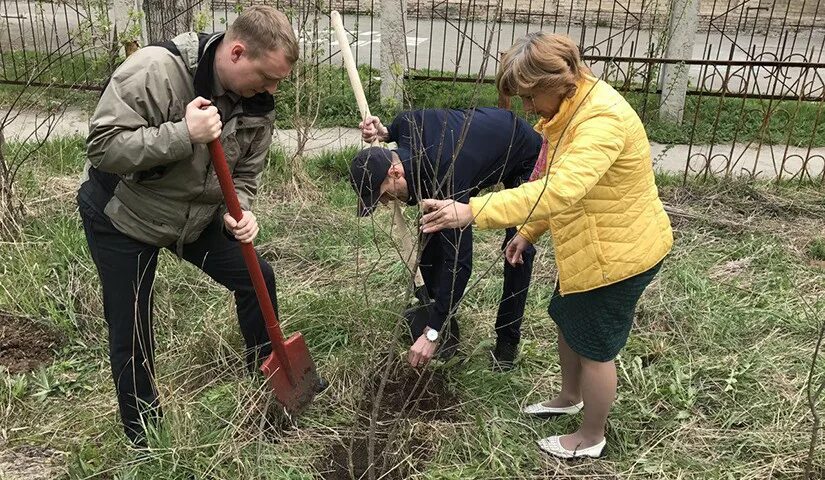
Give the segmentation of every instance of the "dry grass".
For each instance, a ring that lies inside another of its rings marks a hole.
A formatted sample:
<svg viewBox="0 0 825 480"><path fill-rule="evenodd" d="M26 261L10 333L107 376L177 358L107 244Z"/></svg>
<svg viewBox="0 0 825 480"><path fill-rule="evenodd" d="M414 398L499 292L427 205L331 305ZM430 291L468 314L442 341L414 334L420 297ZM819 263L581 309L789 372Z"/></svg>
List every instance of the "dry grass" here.
<svg viewBox="0 0 825 480"><path fill-rule="evenodd" d="M552 395L559 387L555 331L544 311L555 280L552 252L545 240L541 243L525 321L520 366L508 375L488 370L488 351L501 284L500 232L476 232L474 277L460 312L465 360L427 370L420 381L450 392L454 408L443 418L409 413L399 418L376 416L375 430L395 437L386 456L390 471L408 478L727 479L802 478L811 422L804 392L816 328L803 314L802 298L822 312L825 272L811 261L808 244L825 229L822 190L735 184L671 186L672 179L660 178L661 194L671 207L678 242L663 271L642 299L631 339L618 360L620 394L610 419L608 457L595 462L560 462L541 455L534 440L574 429L578 420L537 421L518 415L521 405ZM137 453L124 445L116 415L98 283L77 218L69 181L80 167L42 161L27 183L32 215L20 242L1 244L0 308L49 323L69 339L52 363L25 375L0 372L0 459L11 458L12 452L53 450L62 453L49 458L71 478L319 478L331 451L367 432L365 396L387 358L398 360L405 350L391 339L404 299L404 271L397 261L386 231L389 215L358 221L353 212L354 199L334 160L326 157L309 166L316 188L283 194L275 160L257 209L262 226L260 246L278 274L279 296L285 329L302 331L324 376L332 383L301 418L287 419L280 415L260 380L245 373L240 353L241 340L230 295L191 266L163 255L155 288L158 379L165 416L164 429L153 434L150 452ZM825 451L817 448L814 466L822 473ZM822 382L824 367L815 368L814 382Z"/></svg>

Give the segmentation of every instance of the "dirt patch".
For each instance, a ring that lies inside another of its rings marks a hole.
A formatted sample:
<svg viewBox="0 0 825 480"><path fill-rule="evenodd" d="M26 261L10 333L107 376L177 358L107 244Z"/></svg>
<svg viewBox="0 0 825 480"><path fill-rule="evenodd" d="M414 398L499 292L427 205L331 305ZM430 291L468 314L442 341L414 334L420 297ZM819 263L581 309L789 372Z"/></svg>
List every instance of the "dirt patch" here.
<svg viewBox="0 0 825 480"><path fill-rule="evenodd" d="M398 417L424 421L439 420L448 420L454 416L459 400L449 387L446 377L440 370L418 370L411 368L405 362L397 361L392 364L392 370L388 377L379 402L377 418L380 421L392 420ZM365 395L363 413L368 417L375 405L384 371L383 366L370 377L369 390Z"/></svg>
<svg viewBox="0 0 825 480"><path fill-rule="evenodd" d="M398 480L409 478L410 468L415 465L421 465L433 454L432 446L425 442L421 437L415 436L395 442L393 448L388 448L386 432L380 432L376 434L373 463L376 478L391 480ZM368 469L370 465L369 453L369 439L365 437L358 437L348 442L344 442L332 445L318 470L324 480L340 480L365 479L369 478ZM350 460L353 465L350 471Z"/></svg>
<svg viewBox="0 0 825 480"><path fill-rule="evenodd" d="M42 447L30 446L25 446L0 453L0 478L7 480L49 480L60 477L63 468L58 465L59 454L54 450Z"/></svg>
<svg viewBox="0 0 825 480"><path fill-rule="evenodd" d="M322 478L329 480L341 480L367 478L371 464L376 478L391 480L409 478L412 469L424 464L431 456L434 450L433 444L422 437L419 429L411 422L447 421L455 417L459 398L449 387L446 377L438 370L414 370L401 361L395 361L379 396L379 391L385 368L380 367L368 378L355 429L356 436L334 442L316 466ZM372 463L369 454L369 444L370 414L377 407Z"/></svg>
<svg viewBox="0 0 825 480"><path fill-rule="evenodd" d="M51 363L53 356L53 352L61 343L60 336L55 332L28 319L8 314L0 311L0 366L4 366L12 373L21 373L31 371L41 365Z"/></svg>

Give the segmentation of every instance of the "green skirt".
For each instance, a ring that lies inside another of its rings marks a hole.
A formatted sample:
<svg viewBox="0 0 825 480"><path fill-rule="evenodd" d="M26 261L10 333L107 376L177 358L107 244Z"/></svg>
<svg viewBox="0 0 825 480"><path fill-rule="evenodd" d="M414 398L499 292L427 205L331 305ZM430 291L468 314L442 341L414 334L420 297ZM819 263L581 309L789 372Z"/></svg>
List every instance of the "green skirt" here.
<svg viewBox="0 0 825 480"><path fill-rule="evenodd" d="M649 270L616 283L588 291L560 296L558 282L548 308L549 315L557 325L566 342L575 353L592 360L602 362L613 360L627 342L634 317L636 305L642 293L661 268L662 261Z"/></svg>

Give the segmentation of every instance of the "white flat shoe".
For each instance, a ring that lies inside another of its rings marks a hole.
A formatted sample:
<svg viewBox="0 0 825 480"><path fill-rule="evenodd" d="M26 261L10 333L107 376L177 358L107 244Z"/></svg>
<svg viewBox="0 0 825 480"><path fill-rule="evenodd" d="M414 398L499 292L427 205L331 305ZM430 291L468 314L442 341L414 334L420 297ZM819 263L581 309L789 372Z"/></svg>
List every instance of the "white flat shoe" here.
<svg viewBox="0 0 825 480"><path fill-rule="evenodd" d="M573 415L579 413L583 407L583 402L580 402L574 405L565 407L550 407L546 406L541 403L536 403L525 407L522 411L523 413L536 416L540 418L549 418L560 415Z"/></svg>
<svg viewBox="0 0 825 480"><path fill-rule="evenodd" d="M567 449L562 446L560 442L560 436L551 436L537 441L539 448L543 451L556 457L565 459L589 457L590 458L600 458L606 444L606 439L602 439L602 441L595 445L590 447L573 451Z"/></svg>

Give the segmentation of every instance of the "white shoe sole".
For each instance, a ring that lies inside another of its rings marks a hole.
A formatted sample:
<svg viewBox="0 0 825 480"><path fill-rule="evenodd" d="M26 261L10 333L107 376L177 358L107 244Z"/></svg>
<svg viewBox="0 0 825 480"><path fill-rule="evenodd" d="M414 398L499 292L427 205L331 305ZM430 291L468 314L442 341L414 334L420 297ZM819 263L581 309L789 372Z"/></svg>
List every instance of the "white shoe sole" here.
<svg viewBox="0 0 825 480"><path fill-rule="evenodd" d="M558 458L566 459L583 458L599 458L603 455L606 444L606 439L602 439L602 441L595 445L590 447L573 451L567 449L561 446L560 440L560 436L551 436L537 441L539 448L543 451Z"/></svg>
<svg viewBox="0 0 825 480"><path fill-rule="evenodd" d="M540 403L533 404L526 407L522 410L522 413L545 419L563 415L574 415L580 412L583 407L583 402L579 402L578 404L566 407L548 407Z"/></svg>

